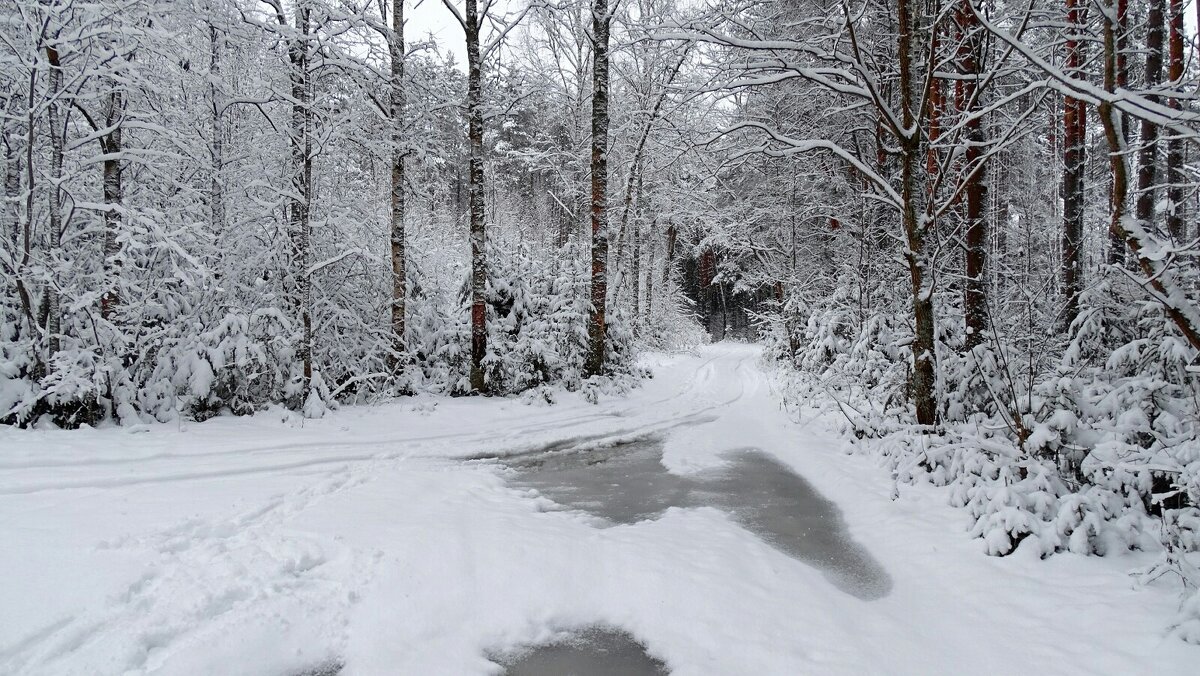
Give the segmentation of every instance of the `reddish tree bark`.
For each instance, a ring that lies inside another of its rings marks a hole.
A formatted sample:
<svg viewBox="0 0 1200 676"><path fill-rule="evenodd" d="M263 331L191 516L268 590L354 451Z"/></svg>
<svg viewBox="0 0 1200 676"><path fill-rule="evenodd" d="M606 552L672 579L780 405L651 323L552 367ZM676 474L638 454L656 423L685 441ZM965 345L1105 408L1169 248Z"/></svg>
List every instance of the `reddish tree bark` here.
<svg viewBox="0 0 1200 676"><path fill-rule="evenodd" d="M1064 100L1064 168L1062 190L1064 214L1061 259L1061 289L1065 304L1061 323L1064 334L1078 315L1082 276L1081 253L1083 227L1086 124L1086 110L1084 100L1068 97ZM1083 64L1082 43L1086 9L1083 0L1066 0L1067 11L1066 70L1077 76Z"/></svg>
<svg viewBox="0 0 1200 676"><path fill-rule="evenodd" d="M1116 25L1112 27L1114 34L1114 43L1113 84L1114 90L1128 88L1128 0L1117 0ZM1125 261L1126 242L1110 227L1109 236L1108 263L1112 265L1123 265ZM1117 131L1122 141L1127 147L1129 139L1128 116L1117 112L1119 125ZM1110 176L1110 203L1116 207L1118 196L1116 192L1115 179ZM1127 198L1127 190L1120 195L1121 201ZM1126 210L1123 201L1119 206L1121 211Z"/></svg>
<svg viewBox="0 0 1200 676"><path fill-rule="evenodd" d="M1156 124L1142 118L1140 126L1140 146L1138 154L1138 166L1135 216L1143 228L1152 228L1155 215L1155 191L1158 178L1157 165L1157 150L1158 130ZM1161 82L1164 40L1164 0L1149 0L1146 31L1145 84L1146 89L1156 88ZM1148 93L1147 98L1157 102L1158 97Z"/></svg>
<svg viewBox="0 0 1200 676"><path fill-rule="evenodd" d="M934 77L931 82L927 108L928 122L928 144L926 156L926 172L931 178L938 173L938 156L935 146L941 135L941 119L945 106L944 84L940 78ZM938 60L940 47L940 32L936 23L932 30L930 49L931 58ZM932 189L934 183L931 179L928 183Z"/></svg>
<svg viewBox="0 0 1200 676"><path fill-rule="evenodd" d="M1183 140L1173 133L1167 142L1166 170L1167 186L1167 228L1173 240L1178 243L1185 241L1188 235L1183 215L1184 185L1187 180L1184 171L1184 153ZM1183 18L1183 0L1169 0L1169 29L1167 75L1172 87L1177 88L1181 86L1184 73L1184 48L1185 30ZM1182 109L1181 101L1176 97L1170 97L1169 104L1171 108L1178 111Z"/></svg>
<svg viewBox="0 0 1200 676"><path fill-rule="evenodd" d="M595 0L592 9L593 31L593 74L591 162L591 194L592 258L591 291L592 311L589 323L590 350L585 367L586 375L594 375L604 372L607 328L606 317L608 238L607 190L608 184L607 156L608 150L609 25L610 17L606 0Z"/></svg>
<svg viewBox="0 0 1200 676"><path fill-rule="evenodd" d="M985 214L987 200L986 165L981 162L983 140L982 119L975 117L967 120L964 138L966 142L965 165L970 173L964 191L966 231L964 310L967 331L966 346L969 350L983 343L989 323L987 291L987 248L988 224ZM969 5L972 0L961 0L955 17L960 36L957 58L959 72L963 77L957 81L956 94L957 107L961 113L970 113L976 107L971 103L976 94L976 79L981 71L981 59L984 46L984 34L975 14Z"/></svg>

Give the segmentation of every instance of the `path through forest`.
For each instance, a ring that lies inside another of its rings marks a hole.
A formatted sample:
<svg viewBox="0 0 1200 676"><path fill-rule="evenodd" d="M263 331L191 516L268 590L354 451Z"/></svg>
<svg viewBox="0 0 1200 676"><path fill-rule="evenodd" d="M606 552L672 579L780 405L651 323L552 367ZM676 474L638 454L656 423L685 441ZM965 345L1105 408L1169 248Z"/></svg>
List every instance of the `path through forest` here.
<svg viewBox="0 0 1200 676"><path fill-rule="evenodd" d="M720 344L686 355L649 357L655 377L628 396L589 403L572 394L553 406L512 399L420 397L373 407L349 407L315 422L281 411L195 424L76 431L0 429L0 673L13 674L453 674L540 673L604 656L648 673L696 674L1181 673L1194 658L1193 648L1164 636L1176 600L1169 590L1135 587L1127 573L1136 557L986 557L964 531L968 519L936 489L903 487L898 500L887 472L864 458L842 454L844 444L817 420L797 424L780 411L753 346Z"/></svg>

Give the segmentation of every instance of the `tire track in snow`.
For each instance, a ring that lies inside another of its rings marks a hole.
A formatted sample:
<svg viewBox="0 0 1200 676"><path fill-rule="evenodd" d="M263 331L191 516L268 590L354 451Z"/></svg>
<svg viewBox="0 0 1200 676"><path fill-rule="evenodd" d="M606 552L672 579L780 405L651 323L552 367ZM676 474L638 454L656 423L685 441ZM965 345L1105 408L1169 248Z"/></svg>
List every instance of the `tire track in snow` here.
<svg viewBox="0 0 1200 676"><path fill-rule="evenodd" d="M225 478L277 472L334 464L350 464L374 461L400 460L406 457L437 457L420 454L415 448L406 453L396 449L369 453L341 454L338 450L376 447L419 446L432 442L456 442L466 445L484 444L496 439L495 432L470 432L439 435L343 442L336 443L306 442L255 447L200 454L163 454L156 458L185 461L223 456L251 456L278 451L291 452L320 449L329 453L320 457L212 470L166 472L158 471L147 475L32 482L18 480L8 485L0 485L0 496L29 494L43 491L116 488L143 485ZM680 426L702 421L702 415L740 400L745 395L745 385L739 376L740 391L731 399L696 409L676 410L666 417L646 424L582 436L567 434L550 439L518 443L505 448L466 455L466 459L507 456L535 451L545 452L546 448L564 444L574 446L592 442L599 444L606 440L614 442L639 438ZM604 411L542 421L517 428L503 436L511 438L549 430L568 431L571 426L611 417L624 419L619 413ZM657 405L685 398L715 381L717 368L714 362L725 359L727 355L717 355L698 365L689 383L674 396L639 404L641 408L652 410ZM97 461L91 464L139 464L145 459L134 458L109 461ZM747 364L749 357L741 356L733 368L735 375ZM22 470L59 466L44 465L25 465ZM63 467L87 467L89 463L74 463Z"/></svg>
<svg viewBox="0 0 1200 676"><path fill-rule="evenodd" d="M135 581L101 608L51 623L0 652L0 672L62 673L65 664L91 664L95 674L106 671L100 665L117 666L120 672L153 669L169 658L181 643L259 619L280 608L294 606L342 615L329 620L334 625L343 624L357 593L344 587L344 580L367 580L374 561L332 541L284 530L287 521L322 500L369 481L367 472L343 466L288 494L274 496L266 502L223 519L190 519L150 535L126 537L99 545L102 549L143 549L155 559Z"/></svg>
<svg viewBox="0 0 1200 676"><path fill-rule="evenodd" d="M201 453L160 453L129 457L94 459L71 461L0 462L0 470L18 470L80 468L113 465L139 465L147 462L189 460L227 456L237 456L301 451L312 449L346 449L379 446L414 445L460 440L488 441L496 436L494 431L471 430L460 432L412 437L395 437L338 442L299 442L235 448ZM602 412L571 416L560 419L540 420L534 425L514 428L507 435L512 436L534 431L610 417L621 417L620 413Z"/></svg>
<svg viewBox="0 0 1200 676"><path fill-rule="evenodd" d="M570 435L548 440L542 440L509 447L501 447L461 459L473 461L484 461L523 455L563 452L576 452L636 441L658 435L680 427L704 424L717 421L720 417L713 412L734 404L746 396L746 384L740 373L750 362L751 357L743 356L732 366L732 373L737 376L738 392L731 397L693 409L677 410L668 416L640 426L587 435ZM716 368L710 368L713 362L726 355L718 355L706 361L697 368L697 374L680 393L690 393L696 391L700 384L713 382ZM670 401L672 397L656 401L663 402Z"/></svg>
<svg viewBox="0 0 1200 676"><path fill-rule="evenodd" d="M27 668L56 673L55 664L123 664L122 671L152 669L204 635L229 631L289 602L302 610L327 608L343 617L355 598L340 585L342 580L369 578L370 558L331 541L284 531L287 521L324 497L354 488L365 480L372 463L395 463L418 454L395 450L370 453L322 455L284 462L198 471L160 472L144 476L0 486L0 493L9 495L61 489L106 488L220 478L333 466L316 480L285 496L279 496L225 518L188 520L152 535L126 538L106 544L108 548L146 550L154 560L145 573L103 607L46 625L0 652L0 672L19 672ZM629 400L608 404L608 410L543 418L513 430L505 439L551 430L561 433L545 439L494 450L506 455L557 448L582 450L654 435L677 427L717 420L715 412L740 400L747 394L744 372L750 356L722 354L696 365L686 383L667 398L635 403L642 424L584 434L570 431L604 418L626 418L617 409L628 410ZM497 440L493 433L469 432L330 444L318 442L264 446L190 455L160 454L162 460L189 460L239 454L249 456L320 449L327 451L396 445L411 447L427 443L484 443ZM736 382L738 391L729 396L729 387Z"/></svg>

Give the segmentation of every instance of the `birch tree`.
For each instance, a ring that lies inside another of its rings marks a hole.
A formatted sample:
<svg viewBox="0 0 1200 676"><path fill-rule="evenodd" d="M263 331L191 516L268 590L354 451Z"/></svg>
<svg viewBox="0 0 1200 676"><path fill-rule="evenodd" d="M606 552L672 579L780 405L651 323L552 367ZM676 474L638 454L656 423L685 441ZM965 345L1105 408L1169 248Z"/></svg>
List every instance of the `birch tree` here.
<svg viewBox="0 0 1200 676"><path fill-rule="evenodd" d="M591 297L592 309L589 324L590 352L585 371L589 376L603 373L606 357L609 231L607 195L608 185L608 150L609 115L608 106L609 69L609 32L612 15L606 0L594 0L592 11L593 62L592 67L591 172Z"/></svg>

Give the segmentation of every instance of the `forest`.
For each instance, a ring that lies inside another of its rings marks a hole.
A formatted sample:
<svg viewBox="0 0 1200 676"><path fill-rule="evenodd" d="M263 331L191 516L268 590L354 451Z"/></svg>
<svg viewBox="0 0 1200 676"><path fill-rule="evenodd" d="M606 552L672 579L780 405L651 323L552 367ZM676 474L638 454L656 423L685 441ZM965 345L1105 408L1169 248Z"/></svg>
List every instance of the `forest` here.
<svg viewBox="0 0 1200 676"><path fill-rule="evenodd" d="M539 406L577 395L592 403L644 388L654 374L641 358L724 340L758 343L778 404L794 421L819 416L888 476L893 496L930 486L969 519L966 529L990 556L1150 552L1134 577L1147 584L1169 580L1183 591L1168 632L1200 644L1200 189L1200 4L1170 0L434 0L450 28L436 35L411 28L404 0L17 0L0 6L0 288L0 426L37 430L180 424L280 410L314 421L336 409L420 397L507 398Z"/></svg>

